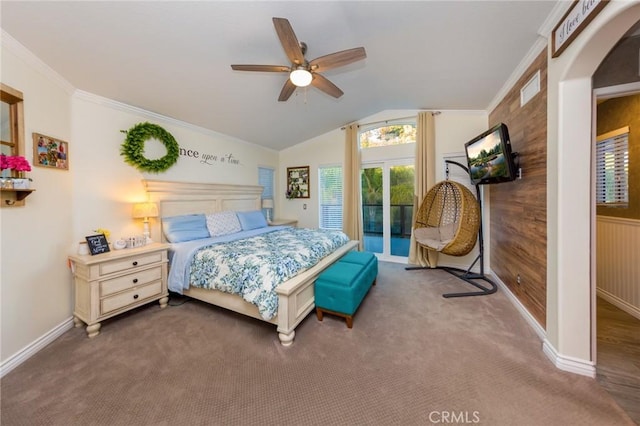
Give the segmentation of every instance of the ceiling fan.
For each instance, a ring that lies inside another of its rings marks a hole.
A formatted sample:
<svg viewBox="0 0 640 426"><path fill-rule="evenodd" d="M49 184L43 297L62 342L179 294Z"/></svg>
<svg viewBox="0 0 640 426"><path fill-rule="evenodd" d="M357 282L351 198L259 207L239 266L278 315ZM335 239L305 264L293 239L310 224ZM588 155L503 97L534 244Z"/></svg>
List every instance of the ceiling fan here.
<svg viewBox="0 0 640 426"><path fill-rule="evenodd" d="M287 56L291 62L291 66L277 65L231 65L232 70L247 71L274 72L285 72L290 74L282 89L278 101L287 101L297 87L304 87L311 85L333 97L338 98L343 95L343 91L319 73L366 58L366 53L364 47L359 47L333 53L308 61L304 58L307 48L306 43L298 41L292 27L287 19L274 17L273 22L278 36Z"/></svg>

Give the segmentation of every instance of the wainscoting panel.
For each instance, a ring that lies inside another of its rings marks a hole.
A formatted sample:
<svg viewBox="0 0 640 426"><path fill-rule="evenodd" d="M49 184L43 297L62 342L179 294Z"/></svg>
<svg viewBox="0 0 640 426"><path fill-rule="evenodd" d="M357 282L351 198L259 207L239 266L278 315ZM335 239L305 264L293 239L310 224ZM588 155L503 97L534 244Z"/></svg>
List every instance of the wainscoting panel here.
<svg viewBox="0 0 640 426"><path fill-rule="evenodd" d="M597 216L596 224L597 288L598 294L621 309L636 317L640 318L640 220L629 219L605 216Z"/></svg>

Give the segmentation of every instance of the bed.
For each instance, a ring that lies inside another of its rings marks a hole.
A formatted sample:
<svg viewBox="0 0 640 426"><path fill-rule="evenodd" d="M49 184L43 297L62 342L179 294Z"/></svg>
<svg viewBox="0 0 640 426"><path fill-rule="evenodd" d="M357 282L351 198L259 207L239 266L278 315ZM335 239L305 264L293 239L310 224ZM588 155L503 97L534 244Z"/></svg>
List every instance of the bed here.
<svg viewBox="0 0 640 426"><path fill-rule="evenodd" d="M183 295L276 325L279 339L283 346L292 345L295 335L295 328L314 308L314 282L319 274L349 251L358 247L358 241L346 241L316 263L274 287L277 297L277 313L272 317L267 319L257 305L245 301L241 296L217 290L193 286L188 283L181 289ZM150 180L142 180L150 200L158 204L159 218L151 223L150 234L154 241L169 242L163 230L163 218L199 214L209 215L220 212L254 212L261 209L262 186L225 184L193 183ZM270 227L266 232L278 230L285 227ZM176 274L170 265L169 275Z"/></svg>

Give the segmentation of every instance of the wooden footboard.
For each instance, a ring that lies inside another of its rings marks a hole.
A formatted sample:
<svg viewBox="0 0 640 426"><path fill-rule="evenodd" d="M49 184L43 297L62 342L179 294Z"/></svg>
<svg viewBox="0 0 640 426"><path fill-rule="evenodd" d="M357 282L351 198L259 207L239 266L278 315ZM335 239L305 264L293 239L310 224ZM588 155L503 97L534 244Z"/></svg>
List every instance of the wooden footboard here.
<svg viewBox="0 0 640 426"><path fill-rule="evenodd" d="M263 190L262 186L204 183L197 183L144 180L143 183L151 201L158 203L160 217L200 213L205 214L228 210L239 211L259 210L261 206L261 195ZM279 298L278 315L268 322L276 325L281 343L286 346L291 345L295 335L294 328L314 309L314 282L318 275L347 252L358 247L358 241L351 241L346 244L314 266L293 278L279 285L276 289ZM256 306L245 301L239 296L218 291L191 287L184 295L264 321L260 315ZM156 241L166 241L161 229L161 221L154 221L151 231L151 237Z"/></svg>
<svg viewBox="0 0 640 426"><path fill-rule="evenodd" d="M315 308L314 297L314 282L319 274L349 251L358 247L358 241L350 241L312 267L291 279L279 285L276 289L278 296L278 315L270 320L264 320L259 313L258 308L254 305L245 301L239 296L219 291L194 287L184 291L183 295L218 306L267 322L277 325L278 336L283 346L288 346L292 344L295 336L295 327Z"/></svg>

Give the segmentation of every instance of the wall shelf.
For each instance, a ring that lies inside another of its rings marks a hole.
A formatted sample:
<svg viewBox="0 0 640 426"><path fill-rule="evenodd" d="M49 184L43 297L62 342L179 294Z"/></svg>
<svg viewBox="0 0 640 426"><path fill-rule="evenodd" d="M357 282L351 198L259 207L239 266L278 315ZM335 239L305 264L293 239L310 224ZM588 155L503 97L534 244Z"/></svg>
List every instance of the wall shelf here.
<svg viewBox="0 0 640 426"><path fill-rule="evenodd" d="M12 206L23 206L25 198L35 191L35 189L14 189L0 188L0 194L2 202L0 205L3 207Z"/></svg>

